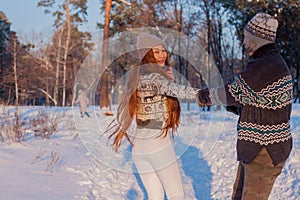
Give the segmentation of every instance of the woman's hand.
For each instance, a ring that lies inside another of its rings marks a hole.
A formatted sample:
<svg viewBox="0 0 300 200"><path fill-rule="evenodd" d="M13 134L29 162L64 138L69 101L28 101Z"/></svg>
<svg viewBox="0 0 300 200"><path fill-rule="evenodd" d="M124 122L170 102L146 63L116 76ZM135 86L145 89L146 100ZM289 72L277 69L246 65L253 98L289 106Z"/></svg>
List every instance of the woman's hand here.
<svg viewBox="0 0 300 200"><path fill-rule="evenodd" d="M174 77L173 71L171 67L168 67L166 71L167 74L171 79L173 82L175 78Z"/></svg>

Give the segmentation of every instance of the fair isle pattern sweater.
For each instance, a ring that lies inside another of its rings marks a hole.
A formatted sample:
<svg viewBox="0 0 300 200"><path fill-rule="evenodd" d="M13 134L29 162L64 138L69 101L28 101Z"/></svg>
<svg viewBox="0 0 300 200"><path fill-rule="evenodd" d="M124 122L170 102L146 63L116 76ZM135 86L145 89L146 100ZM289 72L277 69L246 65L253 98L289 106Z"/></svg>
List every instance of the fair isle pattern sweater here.
<svg viewBox="0 0 300 200"><path fill-rule="evenodd" d="M147 120L153 120L160 121L164 122L167 116L166 108L166 96L175 97L181 99L196 99L197 89L187 86L177 84L168 80L164 77L158 73L148 73L150 74L141 75L138 85L137 92L138 101L137 106L138 104L137 112L136 116L138 120L146 121Z"/></svg>
<svg viewBox="0 0 300 200"><path fill-rule="evenodd" d="M245 71L238 75L237 79L233 83L229 84L222 88L208 90L212 103L233 106L241 108L237 127L238 135L237 148L238 160L250 163L258 154L262 147L266 147L274 164L285 161L288 157L292 148L292 138L290 130L290 119L292 99L292 78L289 70L285 62L281 56L274 43L265 45L257 50L253 55L253 59L247 65Z"/></svg>
<svg viewBox="0 0 300 200"><path fill-rule="evenodd" d="M247 105L255 107L261 109L270 109L274 110L279 109L288 105L292 103L291 93L292 89L292 77L288 75L269 85L262 89L258 92L255 92L245 81L240 75L237 79L233 84L229 85L229 90L230 94L234 97L236 101L240 103L244 106ZM243 140L247 140L252 141L258 143L262 145L266 145L275 143L283 142L291 138L290 127L290 123L289 121L278 124L265 124L253 123L244 121L240 121L238 125L238 139Z"/></svg>

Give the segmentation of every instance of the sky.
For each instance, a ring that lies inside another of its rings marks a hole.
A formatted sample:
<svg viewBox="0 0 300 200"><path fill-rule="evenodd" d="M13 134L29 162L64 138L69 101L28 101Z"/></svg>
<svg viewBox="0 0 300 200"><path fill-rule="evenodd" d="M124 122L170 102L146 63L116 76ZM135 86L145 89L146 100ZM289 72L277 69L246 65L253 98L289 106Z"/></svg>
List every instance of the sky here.
<svg viewBox="0 0 300 200"><path fill-rule="evenodd" d="M12 23L11 28L12 31L16 31L17 33L22 34L28 35L34 32L38 33L41 32L47 32L51 30L54 22L54 17L48 14L44 14L44 7L37 7L38 0L0 0L0 10L4 12L6 16L10 21ZM103 18L101 18L99 9L100 5L98 0L88 0L88 15L87 19L89 23L83 27L86 31L95 32L96 30L96 22L103 22Z"/></svg>

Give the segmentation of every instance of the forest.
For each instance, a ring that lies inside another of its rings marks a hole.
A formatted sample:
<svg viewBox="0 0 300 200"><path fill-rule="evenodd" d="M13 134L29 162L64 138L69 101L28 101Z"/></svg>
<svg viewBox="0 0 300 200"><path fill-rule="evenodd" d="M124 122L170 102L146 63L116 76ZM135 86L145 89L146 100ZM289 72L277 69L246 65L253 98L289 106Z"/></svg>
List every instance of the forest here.
<svg viewBox="0 0 300 200"><path fill-rule="evenodd" d="M44 11L45 15L51 15L53 19L53 32L47 34L52 38L48 41L37 35L36 41L44 41L37 44L21 42L19 34L10 28L13 23L6 16L4 12L0 10L0 104L9 105L25 105L70 106L75 96L74 89L77 74L86 57L96 48L97 43L101 40L102 48L102 58L100 63L94 63L90 65L103 65L106 69L103 74L98 74L99 80L95 94L95 104L101 107L108 107L110 88L116 84L116 79L126 72L133 61L131 53L122 55L111 63L107 63L110 47L107 40L125 31L146 27L152 27L156 29L168 29L190 38L192 42L204 48L211 57L220 73L222 78L225 83L233 80L237 74L243 70L248 59L243 48L243 26L258 12L265 12L275 16L279 23L276 42L292 73L294 82L294 102L299 102L300 40L300 1L294 0L242 0L238 1L234 0L170 0L166 1L156 0L117 0L99 1L99 19L105 19L96 23L101 36L96 36L89 32L82 31L81 26L87 22L87 0L39 0L36 5ZM174 69L184 76L189 76L186 72L194 69L187 61L173 54L170 59ZM202 84L203 80L200 73L192 79L186 78Z"/></svg>

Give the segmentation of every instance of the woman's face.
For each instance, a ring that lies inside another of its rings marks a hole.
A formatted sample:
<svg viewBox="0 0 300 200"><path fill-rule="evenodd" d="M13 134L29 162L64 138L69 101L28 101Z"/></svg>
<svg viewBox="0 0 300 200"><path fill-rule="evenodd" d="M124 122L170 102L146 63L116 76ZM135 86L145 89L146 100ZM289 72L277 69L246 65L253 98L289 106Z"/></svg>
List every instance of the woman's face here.
<svg viewBox="0 0 300 200"><path fill-rule="evenodd" d="M160 46L156 46L152 48L153 53L154 57L156 60L157 64L161 66L165 66L165 64L167 57L167 51L164 47L163 45L158 45Z"/></svg>

